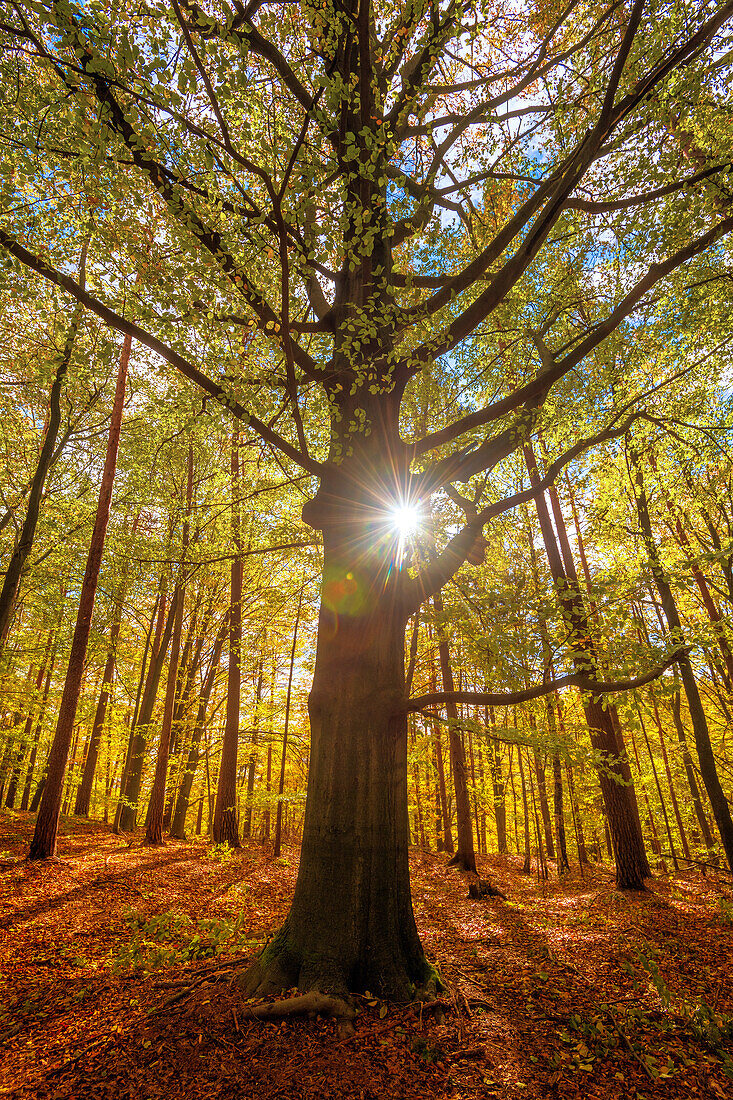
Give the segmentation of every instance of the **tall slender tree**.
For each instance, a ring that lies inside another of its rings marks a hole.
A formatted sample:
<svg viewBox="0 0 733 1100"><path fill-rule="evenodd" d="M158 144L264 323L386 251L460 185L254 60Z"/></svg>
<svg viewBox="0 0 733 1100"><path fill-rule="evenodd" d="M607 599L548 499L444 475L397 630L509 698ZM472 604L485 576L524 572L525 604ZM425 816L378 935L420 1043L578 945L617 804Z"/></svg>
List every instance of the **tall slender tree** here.
<svg viewBox="0 0 733 1100"><path fill-rule="evenodd" d="M243 574L241 524L239 511L240 483L240 457L241 437L239 428L235 427L232 434L231 447L232 534L233 552L231 564L229 626L229 658L226 721L222 749L213 824L213 840L233 848L240 847L236 795L238 745L240 725L242 623L242 584Z"/></svg>
<svg viewBox="0 0 733 1100"><path fill-rule="evenodd" d="M708 795L730 869L733 874L733 822L730 806L721 785L713 752L707 720L689 654L681 649L676 660L687 699L701 774ZM628 452L633 489L640 527L649 565L675 645L681 647L685 646L685 636L674 596L654 538L643 473L639 457L634 447L629 445Z"/></svg>
<svg viewBox="0 0 733 1100"><path fill-rule="evenodd" d="M28 859L37 860L55 856L59 817L62 800L64 775L73 733L82 680L96 592L110 510L123 415L131 342L125 341L120 355L97 508L81 590L80 600L59 714L49 757L45 782Z"/></svg>

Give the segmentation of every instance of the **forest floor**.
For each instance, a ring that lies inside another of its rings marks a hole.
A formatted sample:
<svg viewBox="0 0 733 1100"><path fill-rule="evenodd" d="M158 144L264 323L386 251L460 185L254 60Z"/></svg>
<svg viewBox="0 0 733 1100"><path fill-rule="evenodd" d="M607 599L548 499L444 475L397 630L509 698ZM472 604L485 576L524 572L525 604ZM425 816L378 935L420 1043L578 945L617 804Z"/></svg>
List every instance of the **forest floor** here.
<svg viewBox="0 0 733 1100"><path fill-rule="evenodd" d="M277 928L286 913L297 873L298 850L287 848L277 861L254 841L232 855L197 840L153 849L127 844L101 824L64 818L59 843L60 863L29 864L23 859L33 830L29 814L0 813L0 1096L82 1098L291 1100L471 1097L541 1098L733 1098L733 909L730 884L698 872L654 879L645 894L618 893L609 866L542 881L521 874L521 859L502 857L482 859L482 870L508 894L508 900L468 900L466 881L439 856L412 855L413 893L417 920L427 954L439 967L448 989L438 1004L401 1006L361 997L353 1035L342 1038L335 1019L305 1017L273 1022L245 1019L246 1005L231 977Z"/></svg>

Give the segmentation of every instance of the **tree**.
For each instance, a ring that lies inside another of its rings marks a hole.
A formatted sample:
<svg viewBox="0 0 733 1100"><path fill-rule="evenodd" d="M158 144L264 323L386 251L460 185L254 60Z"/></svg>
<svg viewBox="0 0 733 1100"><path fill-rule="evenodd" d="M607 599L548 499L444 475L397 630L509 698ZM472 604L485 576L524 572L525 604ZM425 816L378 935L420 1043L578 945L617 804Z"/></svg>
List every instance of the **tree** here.
<svg viewBox="0 0 733 1100"><path fill-rule="evenodd" d="M146 844L162 844L162 836L170 742L177 688L179 680L182 625L188 571L187 554L189 547L191 513L193 497L193 448L190 443L188 449L187 474L181 546L181 556L171 609L173 617L171 644L163 719L157 753L154 779L148 809L146 825Z"/></svg>
<svg viewBox="0 0 733 1100"><path fill-rule="evenodd" d="M614 716L614 709L597 696L586 694L582 700L592 744L599 755L599 779L615 855L619 887L642 888L650 872L643 839L637 803L620 727ZM556 514L555 521L560 541L559 549L551 523L544 494L540 491L534 500L552 577L556 586L558 599L568 627L570 644L576 669L585 670L595 679L599 678L598 657L586 609L581 596L574 562L561 515ZM530 478L536 488L540 481L531 444L527 443L523 448Z"/></svg>
<svg viewBox="0 0 733 1100"><path fill-rule="evenodd" d="M41 257L37 235L20 213L2 223L0 243L8 257L56 284L113 327L139 341L245 422L255 438L310 480L302 519L323 537L323 582L315 670L309 703L312 749L300 871L291 912L247 978L247 993L284 987L362 989L403 998L431 978L412 915L407 858L407 712L427 699L405 699L404 633L411 615L458 571L491 520L536 494L537 485L502 496L501 465L555 409L562 409L567 447L549 468L546 483L584 449L622 435L638 413L635 400L618 405L597 349L684 265L717 246L733 227L733 216L710 209L698 185L731 159L687 175L656 139L661 120L673 113L692 126L701 86L713 103L725 93L730 61L725 49L733 4L591 3L522 14L526 33L516 37L515 14L488 3L360 3L220 5L214 14L191 0L116 10L53 1L7 9L2 21L16 162L25 180L38 171L38 98L46 95L48 140L38 184L50 174L95 187L156 205L162 226L152 250L162 278L123 307L123 281L92 293L64 272L68 235L60 228ZM474 510L442 532L437 558L422 570L410 569L393 528L394 510L428 500L454 483L466 485ZM579 302L552 264L557 243L571 232L585 287L603 290ZM400 420L406 393L424 383L432 388L431 431L414 431ZM453 693L469 702L509 703L553 690L546 681L521 693ZM260 371L241 368L242 331L254 330ZM573 672L555 681L602 690L586 673ZM444 403L451 375L465 383L463 399ZM623 256L625 277L607 282L602 268ZM486 361L477 331L492 332L495 351ZM525 349L505 362L498 340ZM106 237L122 252L109 212ZM643 676L610 683L617 689L645 680Z"/></svg>
<svg viewBox="0 0 733 1100"><path fill-rule="evenodd" d="M226 721L213 823L213 836L215 843L239 847L238 825L236 807L237 753L240 719L241 663L242 633L242 593L243 569L239 506L240 444L240 431L235 427L231 444L232 524L232 537L234 548L230 574L229 646L228 679Z"/></svg>
<svg viewBox="0 0 733 1100"><path fill-rule="evenodd" d="M83 309L81 303L77 302L70 319L49 395L49 413L43 441L36 468L28 487L28 499L25 516L5 573L0 596L0 648L6 643L22 575L33 546L46 480L51 467L68 438L69 433L62 437L61 444L57 445L62 422L61 400L65 381L75 348L79 329L83 319ZM79 284L84 288L88 238L82 244L79 266ZM9 509L6 515L9 519L11 514Z"/></svg>
<svg viewBox="0 0 733 1100"><path fill-rule="evenodd" d="M683 650L678 657L677 663L688 702L701 775L708 794L730 869L733 874L733 820L730 807L721 785L716 766L704 709L688 652ZM671 587L654 540L643 474L637 452L629 447L629 464L642 539L648 558L649 568L660 596L667 623L677 645L684 646L685 640L679 613Z"/></svg>
<svg viewBox="0 0 733 1100"><path fill-rule="evenodd" d="M64 777L80 693L94 604L110 510L123 414L131 341L126 339L120 356L113 407L96 513L81 590L78 612L59 715L49 758L45 785L29 853L29 859L37 860L55 856L59 816L61 808Z"/></svg>

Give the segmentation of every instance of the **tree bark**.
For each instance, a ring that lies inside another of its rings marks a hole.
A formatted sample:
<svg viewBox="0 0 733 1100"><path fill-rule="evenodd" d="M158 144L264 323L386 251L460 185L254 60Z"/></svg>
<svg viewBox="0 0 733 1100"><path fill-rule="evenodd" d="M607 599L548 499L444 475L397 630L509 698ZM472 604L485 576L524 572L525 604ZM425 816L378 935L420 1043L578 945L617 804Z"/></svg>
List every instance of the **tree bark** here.
<svg viewBox="0 0 733 1100"><path fill-rule="evenodd" d="M456 852L450 862L459 866L466 871L477 874L467 777L465 749L458 725L458 712L455 702L448 700L445 705L448 722L449 744L456 802L457 835L458 843ZM436 627L441 673L444 693L453 693L455 689L449 649L444 627L444 606L440 593L436 593L433 600L438 621Z"/></svg>
<svg viewBox="0 0 733 1100"><path fill-rule="evenodd" d="M303 991L315 988L336 992L368 990L376 995L406 1000L435 976L422 951L412 909L408 862L407 721L404 666L406 625L414 609L402 606L398 573L376 535L373 503L357 494L369 492L358 457L346 459L328 487L303 513L306 521L324 530L324 574L313 685L309 700L311 751L300 866L292 906L285 923L244 978L244 995L297 985ZM390 453L375 439L376 449L366 456L372 469L391 466ZM352 495L335 495L351 471ZM357 550L353 544L354 521L365 535Z"/></svg>
<svg viewBox="0 0 733 1100"><path fill-rule="evenodd" d="M239 464L240 432L237 426L233 431L231 447L232 525L234 555L231 563L230 582L229 653L226 721L222 749L213 824L213 838L215 843L228 845L233 848L240 847L236 807L237 797L237 762L240 716L242 624L242 591L243 569L239 509Z"/></svg>
<svg viewBox="0 0 733 1100"><path fill-rule="evenodd" d="M29 852L29 859L36 860L55 856L64 777L80 693L92 616L109 515L121 429L131 341L125 338L119 363L105 459L95 520L81 591L80 602L56 730L50 753L45 787L39 808L34 835Z"/></svg>

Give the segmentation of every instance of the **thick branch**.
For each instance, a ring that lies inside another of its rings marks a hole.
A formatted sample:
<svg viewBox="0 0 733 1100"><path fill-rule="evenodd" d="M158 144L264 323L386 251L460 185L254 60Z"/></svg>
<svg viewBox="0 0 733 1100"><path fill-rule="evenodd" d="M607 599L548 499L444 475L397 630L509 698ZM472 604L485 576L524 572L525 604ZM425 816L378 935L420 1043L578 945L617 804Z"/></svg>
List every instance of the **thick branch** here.
<svg viewBox="0 0 733 1100"><path fill-rule="evenodd" d="M404 581L403 598L408 609L414 609L445 585L466 560L484 525L491 519L533 499L551 485L566 466L583 452L600 443L623 437L635 420L642 418L651 419L642 411L631 414L619 424L619 418L629 409L627 404L605 429L581 440L557 459L548 467L545 477L535 485L485 507L466 524L450 541L438 557L416 577ZM514 449L522 444L521 436L516 436Z"/></svg>
<svg viewBox="0 0 733 1100"><path fill-rule="evenodd" d="M709 168L694 175L674 182L646 193L613 200L591 200L580 197L573 197L566 204L566 209L580 210L591 213L613 212L647 204L686 188L691 187L721 172L727 171L732 167L730 163L726 163Z"/></svg>
<svg viewBox="0 0 733 1100"><path fill-rule="evenodd" d="M200 8L198 4L182 0L182 4L192 18L191 30L195 30L203 38L217 38L224 42L230 42L239 47L246 43L252 52L266 61L273 67L284 84L306 111L312 109L313 97L301 83L285 58L276 47L257 30L249 21L253 15L246 16L247 26L230 25L226 26L219 23Z"/></svg>
<svg viewBox="0 0 733 1100"><path fill-rule="evenodd" d="M529 688L509 693L474 692L468 691L430 693L411 698L405 707L409 711L420 711L430 706L440 706L448 702L497 706L512 705L542 697L566 686L576 686L595 695L631 690L645 685L660 677L664 671L677 661L688 650L678 649L666 658L662 663L652 670L637 677L610 681L595 681L580 673L571 673Z"/></svg>

